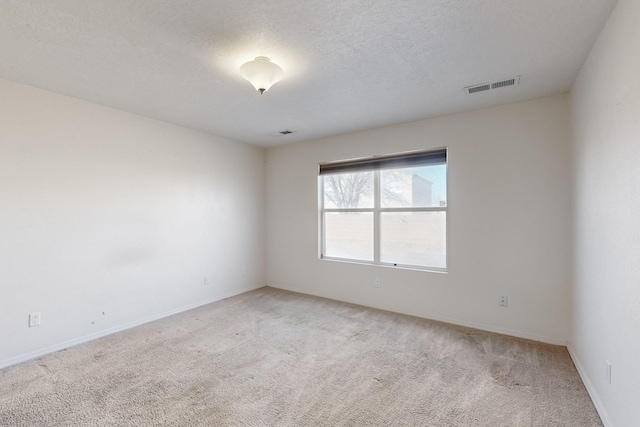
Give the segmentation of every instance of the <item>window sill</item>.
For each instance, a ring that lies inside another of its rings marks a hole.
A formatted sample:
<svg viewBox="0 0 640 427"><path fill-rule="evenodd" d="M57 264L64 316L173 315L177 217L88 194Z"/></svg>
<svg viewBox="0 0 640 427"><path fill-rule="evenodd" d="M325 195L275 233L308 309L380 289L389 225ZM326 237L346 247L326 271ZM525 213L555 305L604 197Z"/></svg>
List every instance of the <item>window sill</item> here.
<svg viewBox="0 0 640 427"><path fill-rule="evenodd" d="M384 263L366 262L368 261L346 259L342 258L324 257L319 257L318 260L323 261L328 261L345 263L352 264L372 266L379 267L384 267L394 269L406 270L442 274L448 274L448 270L434 267L424 267L407 265Z"/></svg>

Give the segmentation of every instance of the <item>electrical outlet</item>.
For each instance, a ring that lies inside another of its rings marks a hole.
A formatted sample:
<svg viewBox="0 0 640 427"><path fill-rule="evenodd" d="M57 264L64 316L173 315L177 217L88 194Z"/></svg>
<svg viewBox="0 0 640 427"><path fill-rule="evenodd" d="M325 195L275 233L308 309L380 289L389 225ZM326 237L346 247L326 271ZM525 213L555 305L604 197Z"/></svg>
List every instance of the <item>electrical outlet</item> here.
<svg viewBox="0 0 640 427"><path fill-rule="evenodd" d="M208 286L209 284L209 280L208 276L205 275L204 278L203 282L205 286Z"/></svg>
<svg viewBox="0 0 640 427"><path fill-rule="evenodd" d="M380 288L381 286L381 280L379 279L375 279L374 282L374 287L376 288Z"/></svg>
<svg viewBox="0 0 640 427"><path fill-rule="evenodd" d="M29 314L29 327L32 327L39 326L41 322L41 313L39 312L34 312Z"/></svg>
<svg viewBox="0 0 640 427"><path fill-rule="evenodd" d="M508 305L508 297L506 296L500 296L499 299L499 306L502 307L507 307Z"/></svg>

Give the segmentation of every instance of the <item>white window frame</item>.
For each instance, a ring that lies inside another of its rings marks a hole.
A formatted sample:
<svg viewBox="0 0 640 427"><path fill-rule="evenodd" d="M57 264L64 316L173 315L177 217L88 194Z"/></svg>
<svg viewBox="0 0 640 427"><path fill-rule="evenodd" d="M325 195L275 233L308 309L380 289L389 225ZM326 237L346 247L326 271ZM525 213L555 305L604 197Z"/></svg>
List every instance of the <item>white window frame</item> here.
<svg viewBox="0 0 640 427"><path fill-rule="evenodd" d="M359 159L340 162L319 164L319 240L320 244L319 253L319 259L326 260L348 262L428 271L443 272L448 272L448 230L449 226L448 215L448 195L446 206L429 207L415 207L383 208L380 204L381 197L380 172L393 169L393 167L380 167L372 170L368 169L353 170L353 172L360 171L373 171L374 199L374 206L370 208L324 208L324 175L320 172L325 165L359 164L375 161L383 162L387 159L394 159L432 153L444 152L445 161L433 164L445 164L447 168L446 190L448 194L448 171L447 148L435 150L396 154L391 156L383 156L366 159ZM388 212L395 213L416 212L445 212L445 264L445 268L429 266L392 263L381 261L381 214ZM373 214L373 261L358 259L326 256L325 219L327 213L353 213L361 212ZM427 166L430 164L417 164L415 166ZM337 173L349 173L348 169Z"/></svg>

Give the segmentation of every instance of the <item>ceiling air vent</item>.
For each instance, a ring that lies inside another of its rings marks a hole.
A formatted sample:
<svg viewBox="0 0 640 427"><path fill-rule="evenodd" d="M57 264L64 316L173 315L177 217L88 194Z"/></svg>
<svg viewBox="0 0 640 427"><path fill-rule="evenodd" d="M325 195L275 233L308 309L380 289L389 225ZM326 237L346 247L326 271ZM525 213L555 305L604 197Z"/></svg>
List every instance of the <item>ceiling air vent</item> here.
<svg viewBox="0 0 640 427"><path fill-rule="evenodd" d="M491 85L489 84L484 84L482 85L481 85L469 87L466 88L469 94L475 93L477 92L486 91L491 89Z"/></svg>
<svg viewBox="0 0 640 427"><path fill-rule="evenodd" d="M471 86L465 87L465 91L469 94L491 90L510 86L514 86L519 84L520 76L515 76L517 77L502 80L494 82Z"/></svg>

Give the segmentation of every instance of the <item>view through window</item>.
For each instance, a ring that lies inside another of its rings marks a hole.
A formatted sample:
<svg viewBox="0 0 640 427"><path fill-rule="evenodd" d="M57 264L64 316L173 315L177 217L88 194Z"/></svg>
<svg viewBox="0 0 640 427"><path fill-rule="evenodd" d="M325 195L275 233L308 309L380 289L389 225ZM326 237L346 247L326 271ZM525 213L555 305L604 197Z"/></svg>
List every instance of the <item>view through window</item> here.
<svg viewBox="0 0 640 427"><path fill-rule="evenodd" d="M446 149L324 164L320 164L320 223L322 240L321 257L325 258L388 265L440 270L446 270L447 172L447 160Z"/></svg>

